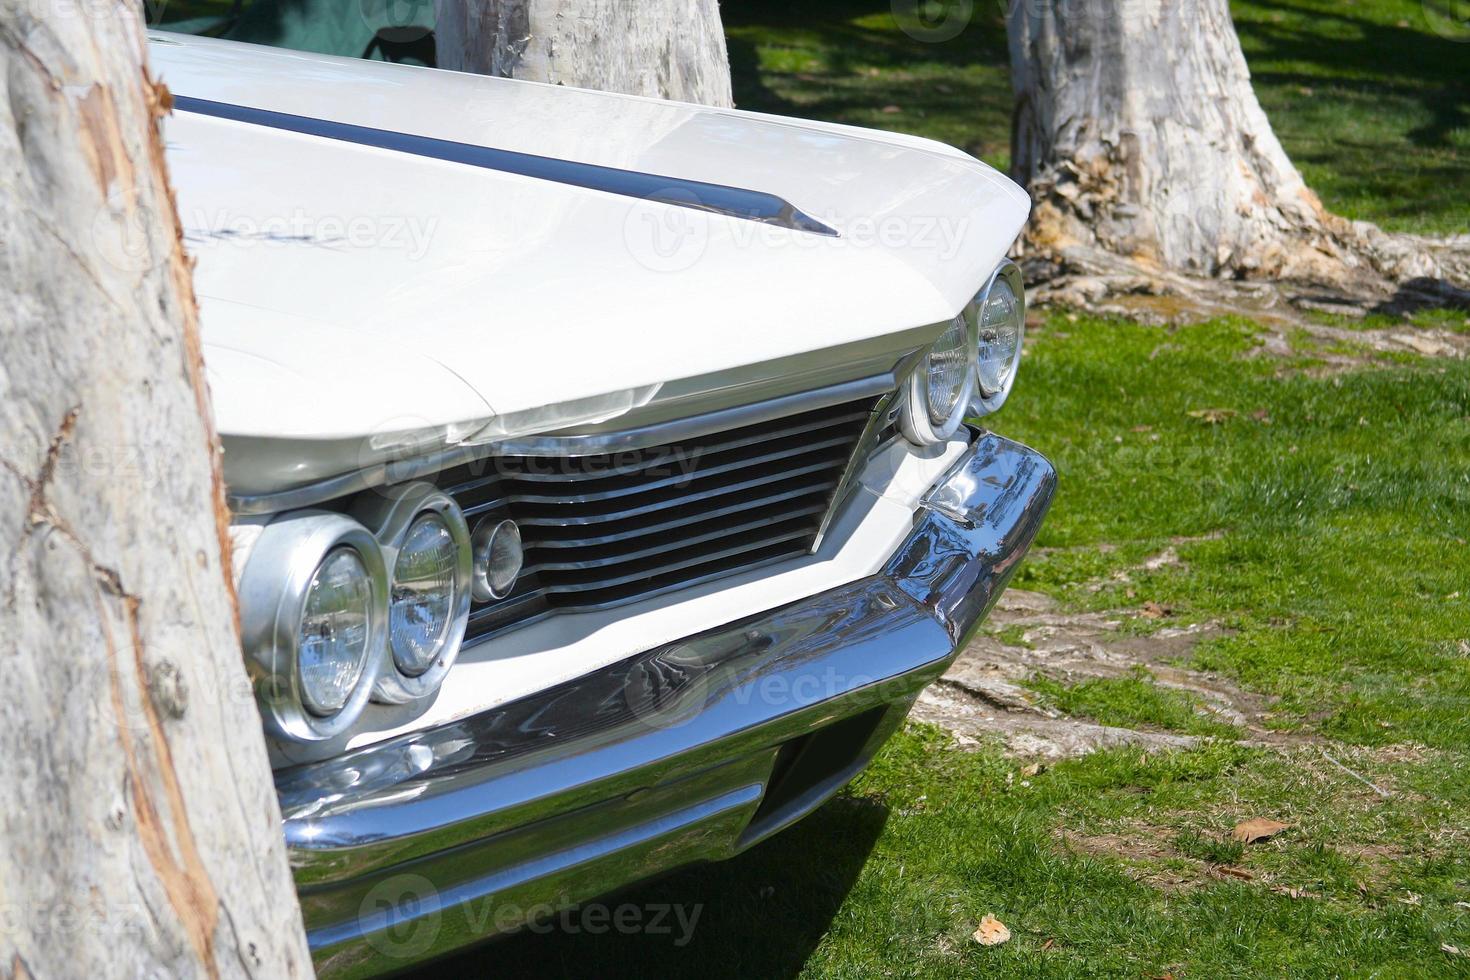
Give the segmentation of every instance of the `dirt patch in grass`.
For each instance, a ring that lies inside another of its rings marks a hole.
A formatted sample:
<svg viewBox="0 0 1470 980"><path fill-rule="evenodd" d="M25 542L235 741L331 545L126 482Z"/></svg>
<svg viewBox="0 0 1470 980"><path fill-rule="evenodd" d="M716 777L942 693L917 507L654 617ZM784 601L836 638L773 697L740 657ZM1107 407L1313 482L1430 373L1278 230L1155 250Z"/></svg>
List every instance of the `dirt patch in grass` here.
<svg viewBox="0 0 1470 980"><path fill-rule="evenodd" d="M1272 357L1295 362L1305 355L1313 364L1300 371L1308 377L1327 377L1353 371L1399 364L1406 358L1462 359L1470 355L1470 332L1405 322L1379 327L1346 327L1305 320L1287 329L1269 329L1262 333L1260 344L1251 350L1247 357ZM1297 368L1284 368L1282 375L1292 374Z"/></svg>
<svg viewBox="0 0 1470 980"><path fill-rule="evenodd" d="M1166 892L1182 891L1223 882L1269 882L1269 876L1262 877L1234 863L1210 860L1185 851L1194 849L1181 844L1182 832L1173 827L1144 823L1130 823L1116 830L1100 833L1080 833L1073 830L1059 829L1053 833L1057 849L1066 853L1121 861L1123 870L1131 879Z"/></svg>
<svg viewBox="0 0 1470 980"><path fill-rule="evenodd" d="M1192 746L1205 736L1222 736L1254 743L1287 744L1310 740L1308 736L1274 731L1269 724L1272 699L1242 689L1219 675L1182 668L1200 641L1226 633L1219 625L1207 622L1166 626L1141 633L1126 630L1127 614L1065 612L1047 595L1013 589L1003 595L984 632L976 636L941 679L921 695L913 716L948 729L962 746L975 745L984 737L1000 736L1010 754L1059 758L1122 745L1180 748ZM1145 703L1131 714L1125 705L1122 721L1069 716L1046 691L1075 690L1088 685L1105 696L1111 682L1129 696L1144 695ZM1150 724L1147 717L1170 717L1181 724Z"/></svg>

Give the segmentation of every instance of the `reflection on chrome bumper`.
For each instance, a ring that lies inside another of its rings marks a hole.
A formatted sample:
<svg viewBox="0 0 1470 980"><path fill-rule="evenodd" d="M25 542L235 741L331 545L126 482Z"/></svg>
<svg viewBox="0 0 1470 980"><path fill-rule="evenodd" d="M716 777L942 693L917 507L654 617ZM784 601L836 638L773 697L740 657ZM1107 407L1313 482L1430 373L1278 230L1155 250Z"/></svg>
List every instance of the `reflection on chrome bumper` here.
<svg viewBox="0 0 1470 980"><path fill-rule="evenodd" d="M598 672L468 719L277 774L277 786L310 942L322 975L367 975L397 969L682 864L729 857L818 807L860 770L901 722L921 688L939 676L995 601L1032 540L1051 499L1055 472L1039 453L984 432L918 511L915 529L881 573L774 611L645 653Z"/></svg>

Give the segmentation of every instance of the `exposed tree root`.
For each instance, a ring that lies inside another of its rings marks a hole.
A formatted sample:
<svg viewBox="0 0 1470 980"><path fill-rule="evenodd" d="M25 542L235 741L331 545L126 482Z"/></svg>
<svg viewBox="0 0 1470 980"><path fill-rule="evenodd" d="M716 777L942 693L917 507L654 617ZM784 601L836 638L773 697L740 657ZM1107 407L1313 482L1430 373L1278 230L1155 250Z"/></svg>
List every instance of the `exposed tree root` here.
<svg viewBox="0 0 1470 980"><path fill-rule="evenodd" d="M1376 273L1351 277L1346 274L1333 284L1288 279L1213 278L1170 271L1149 260L1121 256L1097 247L1077 244L1058 249L1039 247L1028 237L1021 254L1030 304L1066 306L1153 322L1191 321L1232 314L1245 315L1271 326L1312 328L1322 322L1311 313L1330 313L1358 319L1373 314L1404 316L1427 309L1459 309L1470 315L1470 291L1445 278L1418 275L1395 282ZM1418 253L1444 271L1470 264L1470 236L1439 240L1375 233L1400 245L1411 242L1424 249Z"/></svg>
<svg viewBox="0 0 1470 980"><path fill-rule="evenodd" d="M1004 594L989 623L995 627L1022 627L1026 646L1010 645L991 635L978 634L942 679L923 693L914 710L914 718L947 728L963 744L974 744L983 738L1000 736L1008 753L1021 756L1066 757L1127 744L1162 749L1190 747L1200 742L1199 737L1171 732L1133 729L1072 718L1053 709L1024 684L1030 677L1045 676L1068 684L1131 677L1139 667L1146 667L1158 687L1184 693L1196 702L1200 716L1236 728L1243 745L1289 745L1312 741L1310 736L1273 730L1270 725L1271 700L1241 689L1222 677L1172 666L1189 655L1200 641L1224 632L1213 623L1167 627L1147 635L1130 635L1120 630L1121 620L1102 613L1065 614L1045 595L1013 589Z"/></svg>

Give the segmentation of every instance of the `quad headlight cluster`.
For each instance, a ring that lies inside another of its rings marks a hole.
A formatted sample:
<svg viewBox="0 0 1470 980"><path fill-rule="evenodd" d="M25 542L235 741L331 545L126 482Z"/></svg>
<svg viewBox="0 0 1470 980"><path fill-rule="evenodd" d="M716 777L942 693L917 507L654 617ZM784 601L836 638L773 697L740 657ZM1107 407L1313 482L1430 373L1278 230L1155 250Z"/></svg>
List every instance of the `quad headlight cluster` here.
<svg viewBox="0 0 1470 980"><path fill-rule="evenodd" d="M243 643L268 725L279 735L296 740L319 740L341 734L355 722L369 700L397 704L434 694L454 664L465 632L474 584L472 536L457 503L430 484L416 483L363 495L348 513L316 510L287 513L264 526L252 548L239 584Z"/></svg>
<svg viewBox="0 0 1470 980"><path fill-rule="evenodd" d="M1020 269L1009 260L1000 267L973 300L958 314L926 353L909 380L899 424L907 438L922 446L946 441L956 432L967 415L981 416L999 410L1008 395L1019 367L1024 327L1024 295Z"/></svg>

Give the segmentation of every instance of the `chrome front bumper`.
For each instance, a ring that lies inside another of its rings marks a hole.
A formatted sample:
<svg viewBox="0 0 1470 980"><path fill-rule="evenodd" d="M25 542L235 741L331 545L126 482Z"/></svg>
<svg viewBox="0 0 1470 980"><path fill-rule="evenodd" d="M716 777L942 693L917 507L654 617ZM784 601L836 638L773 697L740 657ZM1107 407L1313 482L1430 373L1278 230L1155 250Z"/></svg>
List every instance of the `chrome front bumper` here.
<svg viewBox="0 0 1470 980"><path fill-rule="evenodd" d="M483 714L276 774L286 834L316 967L322 976L363 976L402 968L681 865L733 856L812 811L855 775L902 722L919 691L942 673L993 604L1029 546L1050 503L1056 475L1042 455L990 433L984 433L926 498L913 532L878 575L658 649Z"/></svg>

